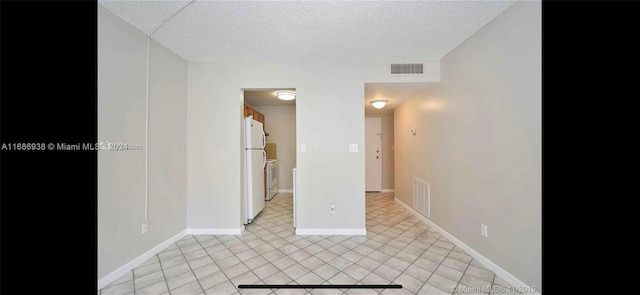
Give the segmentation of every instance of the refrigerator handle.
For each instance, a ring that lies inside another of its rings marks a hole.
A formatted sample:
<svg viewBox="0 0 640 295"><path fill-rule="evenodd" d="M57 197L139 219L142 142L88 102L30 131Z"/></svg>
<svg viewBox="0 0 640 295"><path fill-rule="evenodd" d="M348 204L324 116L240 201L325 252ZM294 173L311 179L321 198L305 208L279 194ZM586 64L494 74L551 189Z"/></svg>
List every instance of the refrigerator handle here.
<svg viewBox="0 0 640 295"><path fill-rule="evenodd" d="M262 146L263 150L266 146L266 135L263 129L262 131L261 129L263 142L263 148Z"/></svg>
<svg viewBox="0 0 640 295"><path fill-rule="evenodd" d="M263 154L263 169L265 168L267 163L266 156L266 151L264 150L262 150Z"/></svg>

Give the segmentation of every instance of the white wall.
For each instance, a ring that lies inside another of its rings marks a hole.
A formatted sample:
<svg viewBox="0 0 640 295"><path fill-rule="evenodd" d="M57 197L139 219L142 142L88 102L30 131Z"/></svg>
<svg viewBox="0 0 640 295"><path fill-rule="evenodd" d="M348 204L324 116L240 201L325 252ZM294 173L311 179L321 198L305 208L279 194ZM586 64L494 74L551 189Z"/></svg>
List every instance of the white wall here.
<svg viewBox="0 0 640 295"><path fill-rule="evenodd" d="M296 111L295 106L257 106L253 108L265 115L266 131L270 135L266 138L268 143L275 143L277 148L278 170L278 189L292 190L293 186L292 168L296 167Z"/></svg>
<svg viewBox="0 0 640 295"><path fill-rule="evenodd" d="M99 5L98 10L98 141L144 145L141 151L99 151L98 156L98 277L101 278L184 229L186 225L186 96L187 62L152 40L150 50L150 63L149 146L145 146L146 125L147 37L141 32ZM141 224L144 220L145 204L145 148L149 151L149 233L141 235Z"/></svg>
<svg viewBox="0 0 640 295"><path fill-rule="evenodd" d="M541 2L522 1L514 4L444 57L441 61L442 82L422 98L404 103L395 110L396 196L406 204L411 205L411 181L414 176L430 181L431 188L431 220L438 225L525 283L541 291L541 71ZM488 239L480 235L480 223L488 225ZM408 129L417 128L416 137L410 134Z"/></svg>
<svg viewBox="0 0 640 295"><path fill-rule="evenodd" d="M381 115L382 133L382 156L382 186L383 190L388 190L396 188L394 184L395 179L394 174L394 119L393 114Z"/></svg>
<svg viewBox="0 0 640 295"><path fill-rule="evenodd" d="M189 62L188 147L188 227L211 228L241 228L241 122L243 102L242 89L275 88L296 88L296 139L298 146L303 143L307 145L307 153L296 151L298 206L298 229L325 229L348 228L365 230L364 204L364 153L348 153L348 143L358 143L362 150L364 142L364 112L363 103L365 82L428 81L439 81L439 61L427 61L427 74L420 78L389 78L387 62L363 62L325 61L313 62L275 61L271 62ZM329 213L329 205L334 202L337 210L334 214Z"/></svg>

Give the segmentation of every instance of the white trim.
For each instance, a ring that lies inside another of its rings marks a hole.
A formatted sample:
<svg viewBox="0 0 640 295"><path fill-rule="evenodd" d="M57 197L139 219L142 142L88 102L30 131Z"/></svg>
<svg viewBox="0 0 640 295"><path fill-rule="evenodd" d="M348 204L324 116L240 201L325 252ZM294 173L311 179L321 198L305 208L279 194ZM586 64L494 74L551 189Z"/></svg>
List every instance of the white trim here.
<svg viewBox="0 0 640 295"><path fill-rule="evenodd" d="M382 191L380 192L384 193L393 192L394 194L395 190L396 189L382 189Z"/></svg>
<svg viewBox="0 0 640 295"><path fill-rule="evenodd" d="M195 235L241 235L243 230L241 226L241 228L187 228L186 230L186 234Z"/></svg>
<svg viewBox="0 0 640 295"><path fill-rule="evenodd" d="M291 189L278 189L278 193L293 193L293 190Z"/></svg>
<svg viewBox="0 0 640 295"><path fill-rule="evenodd" d="M296 229L296 235L366 235L366 228L351 228L349 229Z"/></svg>
<svg viewBox="0 0 640 295"><path fill-rule="evenodd" d="M400 200L394 197L395 201L419 219L423 221L449 240L467 253L490 270L510 284L518 289L525 290L531 290L532 288L502 268L467 245L446 231ZM524 294L540 295L540 292L529 292Z"/></svg>
<svg viewBox="0 0 640 295"><path fill-rule="evenodd" d="M98 280L98 290L102 289L118 279L133 269L146 261L151 258L162 250L174 243L178 241L186 235L186 229L177 234L161 243L139 256L108 274Z"/></svg>

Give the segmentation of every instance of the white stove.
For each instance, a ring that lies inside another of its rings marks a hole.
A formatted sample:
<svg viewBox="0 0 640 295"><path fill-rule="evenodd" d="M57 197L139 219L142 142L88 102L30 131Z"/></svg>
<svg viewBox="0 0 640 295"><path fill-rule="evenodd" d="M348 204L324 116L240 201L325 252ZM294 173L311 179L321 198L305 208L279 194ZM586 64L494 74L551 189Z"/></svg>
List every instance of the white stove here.
<svg viewBox="0 0 640 295"><path fill-rule="evenodd" d="M265 198L267 201L272 199L277 194L278 190L278 160L267 160L266 171L266 182L267 192L266 190Z"/></svg>

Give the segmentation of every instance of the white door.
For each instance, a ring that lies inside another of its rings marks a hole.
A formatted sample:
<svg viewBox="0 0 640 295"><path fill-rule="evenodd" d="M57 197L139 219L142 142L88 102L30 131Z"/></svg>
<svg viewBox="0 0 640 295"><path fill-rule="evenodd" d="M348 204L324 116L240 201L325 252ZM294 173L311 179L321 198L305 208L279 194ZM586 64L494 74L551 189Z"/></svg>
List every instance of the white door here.
<svg viewBox="0 0 640 295"><path fill-rule="evenodd" d="M366 117L365 122L365 191L382 191L382 154L381 133L382 135L381 126L381 117Z"/></svg>

